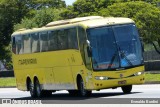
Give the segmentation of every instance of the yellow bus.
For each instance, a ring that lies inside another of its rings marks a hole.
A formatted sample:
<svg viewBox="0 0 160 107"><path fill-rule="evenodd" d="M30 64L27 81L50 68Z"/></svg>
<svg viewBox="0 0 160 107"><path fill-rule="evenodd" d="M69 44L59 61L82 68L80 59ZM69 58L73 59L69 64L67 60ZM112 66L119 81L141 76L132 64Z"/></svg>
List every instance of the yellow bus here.
<svg viewBox="0 0 160 107"><path fill-rule="evenodd" d="M52 22L41 28L25 29L21 29L13 33L11 37L12 39L12 51L14 72L18 89L24 91L30 91L31 97L39 97L51 95L53 91L54 92L60 90L66 90L72 95L87 96L91 95L92 90L99 90L104 89L121 87L124 93L130 93L132 90L132 85L137 84L143 84L145 80L144 75L143 51L138 32L136 27L134 21L128 18L112 17L105 18L100 16L90 16L88 17L83 17L71 19Z"/></svg>

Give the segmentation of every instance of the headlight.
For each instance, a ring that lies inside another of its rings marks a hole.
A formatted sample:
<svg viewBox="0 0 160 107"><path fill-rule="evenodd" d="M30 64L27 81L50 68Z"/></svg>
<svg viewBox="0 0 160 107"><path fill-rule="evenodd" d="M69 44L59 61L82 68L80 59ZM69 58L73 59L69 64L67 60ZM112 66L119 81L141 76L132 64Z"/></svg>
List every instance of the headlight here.
<svg viewBox="0 0 160 107"><path fill-rule="evenodd" d="M104 76L96 76L95 79L98 80L108 80L108 77Z"/></svg>
<svg viewBox="0 0 160 107"><path fill-rule="evenodd" d="M138 76L144 74L144 71L140 72L138 72L133 75Z"/></svg>

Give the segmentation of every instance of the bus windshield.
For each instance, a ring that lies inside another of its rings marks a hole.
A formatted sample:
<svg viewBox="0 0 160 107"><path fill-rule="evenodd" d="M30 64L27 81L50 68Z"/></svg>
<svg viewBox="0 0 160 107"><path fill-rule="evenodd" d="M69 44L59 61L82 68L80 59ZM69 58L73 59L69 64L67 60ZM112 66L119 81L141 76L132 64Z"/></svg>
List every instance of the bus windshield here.
<svg viewBox="0 0 160 107"><path fill-rule="evenodd" d="M110 26L95 28L91 28L87 30L88 38L90 42L92 54L92 59L93 69L96 70L115 70L115 69L131 67L140 65L143 63L142 50L141 44L139 39L139 35L136 26L133 24L126 24L124 25L118 25Z"/></svg>

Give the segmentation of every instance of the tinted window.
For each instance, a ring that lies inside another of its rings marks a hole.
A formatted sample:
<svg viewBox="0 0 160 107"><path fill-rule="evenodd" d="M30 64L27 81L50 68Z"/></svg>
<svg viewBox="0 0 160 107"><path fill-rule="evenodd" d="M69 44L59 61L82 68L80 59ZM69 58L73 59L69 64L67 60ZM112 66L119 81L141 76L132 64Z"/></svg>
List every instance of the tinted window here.
<svg viewBox="0 0 160 107"><path fill-rule="evenodd" d="M12 51L15 55L16 53L16 44L15 37L12 37Z"/></svg>
<svg viewBox="0 0 160 107"><path fill-rule="evenodd" d="M120 52L120 57L121 67L126 67L130 66L139 65L142 63L143 63L143 58L142 54L141 45L139 38L139 36L136 26L133 24L127 24L125 25L118 25L113 27L113 29L115 36L118 48Z"/></svg>
<svg viewBox="0 0 160 107"><path fill-rule="evenodd" d="M31 41L31 45L32 49L31 47L33 53L40 52L39 40L39 36L38 33L33 33L35 34L31 34L32 42Z"/></svg>
<svg viewBox="0 0 160 107"><path fill-rule="evenodd" d="M40 41L41 52L49 51L48 50L48 36L47 32L41 32L40 37L41 38Z"/></svg>
<svg viewBox="0 0 160 107"><path fill-rule="evenodd" d="M83 28L79 27L78 29L79 43L81 55L83 59L84 63L85 62L84 51L84 46L86 43L86 37L85 30Z"/></svg>
<svg viewBox="0 0 160 107"><path fill-rule="evenodd" d="M67 34L68 36L68 47L71 49L78 49L77 35L77 31L76 28L73 28L69 29Z"/></svg>
<svg viewBox="0 0 160 107"><path fill-rule="evenodd" d="M114 34L112 27L101 27L99 28L92 28L87 30L89 40L91 44L92 50L92 57L93 67L95 70L110 69L115 69L119 67L119 61L117 48L115 43Z"/></svg>
<svg viewBox="0 0 160 107"><path fill-rule="evenodd" d="M30 41L31 42L29 33L28 35L23 35L23 41L24 49L24 53L31 53L31 45Z"/></svg>
<svg viewBox="0 0 160 107"><path fill-rule="evenodd" d="M15 40L16 38L16 53L18 54L22 54L23 53L23 49L22 38L21 36L16 36Z"/></svg>
<svg viewBox="0 0 160 107"><path fill-rule="evenodd" d="M67 42L68 38L67 40L67 34L66 36L67 32L64 30L59 30L57 31L58 39L58 43L59 41L58 47L60 50L67 49L67 44L68 46Z"/></svg>
<svg viewBox="0 0 160 107"><path fill-rule="evenodd" d="M59 50L58 49L58 38L55 31L50 31L49 34L49 51Z"/></svg>

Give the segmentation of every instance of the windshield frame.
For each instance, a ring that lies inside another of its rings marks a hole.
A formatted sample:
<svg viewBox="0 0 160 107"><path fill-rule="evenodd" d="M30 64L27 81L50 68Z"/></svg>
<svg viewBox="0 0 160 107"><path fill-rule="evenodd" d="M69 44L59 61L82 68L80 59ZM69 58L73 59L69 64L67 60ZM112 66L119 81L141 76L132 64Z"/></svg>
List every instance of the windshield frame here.
<svg viewBox="0 0 160 107"><path fill-rule="evenodd" d="M119 63L119 67L117 68L113 68L107 69L109 68L103 69L95 69L93 65L93 58L91 55L91 64L93 71L116 71L132 68L142 66L144 65L143 51L141 50L141 55L142 53L141 58L143 58L138 60L141 60L141 63L136 65L132 65L132 62L130 66L122 67L121 64L121 58L120 54L123 54L120 52L119 45L115 42L117 42L115 35L115 33L113 27L118 26L133 25L135 26L135 30L137 31L137 41L139 41L140 43L140 48L142 49L142 45L140 39L140 36L137 28L135 24L136 23L126 23L124 24L120 24L112 25L100 26L92 28L90 28L86 29L87 39L89 39L88 34L89 36L88 32L90 29L101 28L107 27L111 27L113 31L113 35L117 50L117 53L115 54L118 54ZM131 61L127 62L130 63L130 62ZM128 60L127 58L126 60Z"/></svg>

